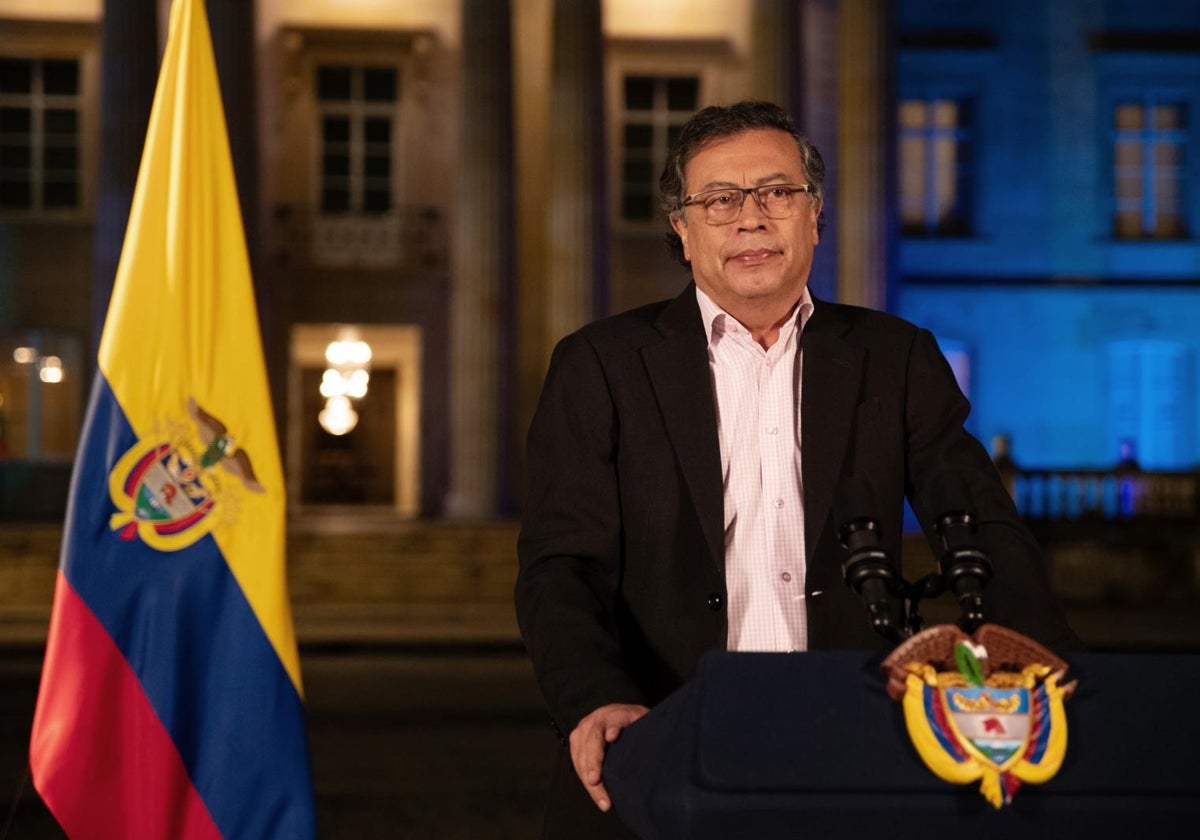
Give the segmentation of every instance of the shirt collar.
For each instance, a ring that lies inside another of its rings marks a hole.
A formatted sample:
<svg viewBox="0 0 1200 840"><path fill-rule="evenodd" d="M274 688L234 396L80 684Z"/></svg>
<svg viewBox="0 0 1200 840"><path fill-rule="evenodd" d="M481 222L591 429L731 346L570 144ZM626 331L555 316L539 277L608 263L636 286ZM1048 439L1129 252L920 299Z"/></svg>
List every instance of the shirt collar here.
<svg viewBox="0 0 1200 840"><path fill-rule="evenodd" d="M727 329L727 320L737 323L735 319L719 306L697 285L696 294L709 346L713 345ZM806 283L799 299L798 304L793 311L794 317L789 319L781 331L781 339L786 339L786 334L794 326L798 337L814 311L814 304L809 289Z"/></svg>

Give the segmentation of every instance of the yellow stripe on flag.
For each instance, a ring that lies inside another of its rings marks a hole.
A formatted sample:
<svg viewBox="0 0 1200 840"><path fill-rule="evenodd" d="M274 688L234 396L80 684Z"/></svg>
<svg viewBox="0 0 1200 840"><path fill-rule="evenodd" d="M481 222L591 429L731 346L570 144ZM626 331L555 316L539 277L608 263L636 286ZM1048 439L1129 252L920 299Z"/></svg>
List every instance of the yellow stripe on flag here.
<svg viewBox="0 0 1200 840"><path fill-rule="evenodd" d="M171 15L171 35L160 75L124 246L99 352L99 365L140 440L169 433L168 424L189 421L188 398L226 427L237 448L248 454L262 492L238 492L218 517L212 532L231 570L296 687L301 692L299 661L285 583L285 489L260 339L251 277L208 24L196 0L175 0Z"/></svg>

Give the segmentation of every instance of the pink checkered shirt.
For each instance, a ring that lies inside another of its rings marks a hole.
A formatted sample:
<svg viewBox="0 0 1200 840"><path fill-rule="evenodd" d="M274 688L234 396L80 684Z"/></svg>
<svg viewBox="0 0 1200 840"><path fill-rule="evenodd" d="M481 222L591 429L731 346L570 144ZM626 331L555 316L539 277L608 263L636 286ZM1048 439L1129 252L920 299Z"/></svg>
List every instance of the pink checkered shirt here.
<svg viewBox="0 0 1200 840"><path fill-rule="evenodd" d="M716 404L724 486L725 571L728 594L728 649L738 651L799 651L807 648L803 493L801 484L799 338L814 306L806 286L795 313L782 327L774 344L767 350L751 338L750 332L697 287L697 296L708 338L708 351Z"/></svg>

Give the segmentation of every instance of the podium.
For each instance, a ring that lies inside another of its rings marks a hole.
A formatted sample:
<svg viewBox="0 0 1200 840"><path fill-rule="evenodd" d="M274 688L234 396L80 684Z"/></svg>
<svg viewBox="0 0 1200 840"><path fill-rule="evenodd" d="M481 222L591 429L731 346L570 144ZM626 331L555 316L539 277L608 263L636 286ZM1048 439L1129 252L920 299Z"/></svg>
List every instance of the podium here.
<svg viewBox="0 0 1200 840"><path fill-rule="evenodd" d="M1079 679L1079 687L1066 704L1069 746L1059 774L1044 785L1022 785L1009 806L995 811L978 792L978 784L952 785L932 775L909 741L900 704L888 698L878 656L864 652L813 652L787 654L709 653L695 678L624 732L608 749L603 773L618 816L645 839L932 837L950 831L966 836L1020 838L1152 838L1194 835L1200 822L1200 656L1183 654L1074 655L1068 677Z"/></svg>

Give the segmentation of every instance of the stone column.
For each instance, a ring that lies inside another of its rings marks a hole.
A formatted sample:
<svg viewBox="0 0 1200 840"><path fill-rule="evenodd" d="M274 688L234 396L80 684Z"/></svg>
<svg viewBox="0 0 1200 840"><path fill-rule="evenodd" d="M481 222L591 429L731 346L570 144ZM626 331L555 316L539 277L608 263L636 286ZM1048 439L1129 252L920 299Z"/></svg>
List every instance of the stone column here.
<svg viewBox="0 0 1200 840"><path fill-rule="evenodd" d="M607 310L607 205L606 201L603 76L603 38L600 0L555 0L553 7L549 169L550 194L547 206L547 337L550 344Z"/></svg>
<svg viewBox="0 0 1200 840"><path fill-rule="evenodd" d="M286 382L288 367L288 324L281 318L280 291L270 282L272 275L261 267L260 213L259 188L261 164L258 156L257 55L255 0L206 0L206 5L244 231L251 267L262 343L279 439L286 440Z"/></svg>
<svg viewBox="0 0 1200 840"><path fill-rule="evenodd" d="M158 73L157 0L105 0L101 27L100 88L96 220L94 246L94 274L91 313L90 361L94 366L126 229Z"/></svg>
<svg viewBox="0 0 1200 840"><path fill-rule="evenodd" d="M891 0L840 0L838 29L839 77L837 212L836 221L839 228L838 257L838 297L842 302L880 309L887 309L889 283L892 278L895 222L894 193L895 99L892 65L893 43Z"/></svg>
<svg viewBox="0 0 1200 840"><path fill-rule="evenodd" d="M788 111L796 122L800 125L802 100L801 87L801 70L803 55L800 32L801 4L791 0L754 0L752 24L752 96L774 102Z"/></svg>
<svg viewBox="0 0 1200 840"><path fill-rule="evenodd" d="M490 517L509 505L512 480L512 411L509 404L514 395L514 269L513 130L511 8L509 0L464 0L462 7L462 106L456 242L450 318L451 417L450 490L445 503L445 515L454 518Z"/></svg>
<svg viewBox="0 0 1200 840"><path fill-rule="evenodd" d="M837 299L837 225L828 224L838 205L836 190L837 155L836 22L836 0L754 0L752 39L752 96L775 102L787 110L797 126L820 150L826 165L824 217L826 221L808 280L812 293L823 300Z"/></svg>
<svg viewBox="0 0 1200 840"><path fill-rule="evenodd" d="M805 0L801 5L800 37L803 55L803 70L801 80L802 113L799 125L821 152L826 166L824 208L824 229L821 233L809 279L809 287L814 295L825 300L838 300L838 277L839 227L836 223L839 203L838 186L838 51L837 46L838 0Z"/></svg>
<svg viewBox="0 0 1200 840"><path fill-rule="evenodd" d="M549 351L547 296L549 253L547 238L547 210L550 192L548 173L552 42L553 0L514 0L514 119L520 129L515 136L517 257L516 274L519 331L515 422L518 486L524 487L524 432L528 429L543 383Z"/></svg>
<svg viewBox="0 0 1200 840"><path fill-rule="evenodd" d="M257 142L255 0L206 0L206 5L232 157L247 243L253 261L259 250L258 225L258 172Z"/></svg>

